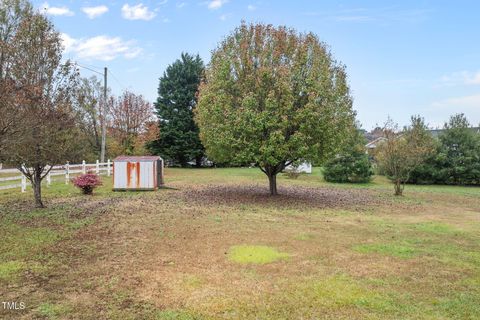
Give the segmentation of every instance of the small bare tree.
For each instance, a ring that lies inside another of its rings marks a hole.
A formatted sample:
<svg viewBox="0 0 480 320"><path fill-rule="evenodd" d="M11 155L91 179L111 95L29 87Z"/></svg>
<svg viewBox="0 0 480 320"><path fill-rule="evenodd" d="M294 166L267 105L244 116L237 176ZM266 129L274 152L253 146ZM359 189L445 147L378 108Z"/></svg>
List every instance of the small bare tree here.
<svg viewBox="0 0 480 320"><path fill-rule="evenodd" d="M76 89L75 102L75 109L77 116L78 125L82 133L82 139L86 153L92 156L96 159L100 158L101 148L101 143L102 125L107 116L103 114L105 108L103 108L104 100L103 96L104 92L103 84L94 75L93 77L80 79L79 85Z"/></svg>
<svg viewBox="0 0 480 320"><path fill-rule="evenodd" d="M110 108L109 115L111 123L110 126L110 131L113 137L121 147L123 153L130 154L134 154L135 143L137 138L142 134L146 133L149 125L154 118L153 106L141 95L137 95L126 90L123 94L110 104Z"/></svg>
<svg viewBox="0 0 480 320"><path fill-rule="evenodd" d="M402 195L405 183L409 180L411 174L419 165L423 163L433 150L433 139L427 130L424 119L418 116L412 116L410 126L406 127L401 131L398 129L398 125L390 119L386 122L383 130L383 134L385 141L380 144L377 156L378 163L385 173L388 178L394 183L394 195Z"/></svg>
<svg viewBox="0 0 480 320"><path fill-rule="evenodd" d="M53 24L42 14L29 12L25 12L13 33L10 43L10 52L7 63L9 67L7 79L14 89L11 94L18 120L14 125L19 129L15 137L15 141L5 146L5 151L2 156L6 162L15 165L27 178L32 183L36 207L44 207L41 196L41 182L51 169L50 165L63 163L69 159L75 151L75 146L74 142L77 135L74 113L72 107L72 93L78 78L78 73L70 62L61 63L62 54L62 47L59 33L55 30Z"/></svg>

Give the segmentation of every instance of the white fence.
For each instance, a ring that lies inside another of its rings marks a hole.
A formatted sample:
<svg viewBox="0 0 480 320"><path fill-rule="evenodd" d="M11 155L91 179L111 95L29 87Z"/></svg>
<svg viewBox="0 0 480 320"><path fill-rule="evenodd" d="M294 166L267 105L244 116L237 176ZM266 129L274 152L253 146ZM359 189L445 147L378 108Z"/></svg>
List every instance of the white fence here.
<svg viewBox="0 0 480 320"><path fill-rule="evenodd" d="M53 166L45 179L48 187L53 181L61 180L68 184L70 181L70 176L77 174L84 174L91 171L99 175L104 174L110 177L112 169L112 164L110 160L104 163L100 163L97 159L96 163L91 163L87 164L84 160L81 164L69 164ZM17 169L4 169L0 171L0 190L19 188L22 192L26 192L27 185L27 178ZM17 182L7 185L3 184L10 181ZM61 179L55 179L59 176L65 176ZM12 176L4 177L2 176L12 174Z"/></svg>

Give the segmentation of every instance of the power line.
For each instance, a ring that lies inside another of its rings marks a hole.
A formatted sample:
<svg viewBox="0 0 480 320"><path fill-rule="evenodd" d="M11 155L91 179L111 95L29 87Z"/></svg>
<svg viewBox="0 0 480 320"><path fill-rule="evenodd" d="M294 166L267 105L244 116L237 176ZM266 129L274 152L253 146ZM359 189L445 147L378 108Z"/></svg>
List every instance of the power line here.
<svg viewBox="0 0 480 320"><path fill-rule="evenodd" d="M104 75L103 73L90 68L79 64L80 63L76 62L76 65L80 67L88 70L94 72L103 76Z"/></svg>
<svg viewBox="0 0 480 320"><path fill-rule="evenodd" d="M118 85L119 83L120 87L122 87L123 90L125 90L128 88L112 73L109 69L108 71L113 78L117 83Z"/></svg>

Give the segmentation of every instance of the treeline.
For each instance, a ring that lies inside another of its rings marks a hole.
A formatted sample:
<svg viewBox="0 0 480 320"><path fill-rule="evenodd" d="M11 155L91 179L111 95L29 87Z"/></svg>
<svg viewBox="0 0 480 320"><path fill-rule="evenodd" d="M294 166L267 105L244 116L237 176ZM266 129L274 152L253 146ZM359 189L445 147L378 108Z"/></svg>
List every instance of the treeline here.
<svg viewBox="0 0 480 320"><path fill-rule="evenodd" d="M480 128L473 128L467 119L464 114L458 114L451 117L438 137L433 140L434 147L432 151L422 164L414 169L408 181L409 183L422 184L440 184L463 185L480 185Z"/></svg>
<svg viewBox="0 0 480 320"><path fill-rule="evenodd" d="M384 127L376 129L378 136L376 148L369 150L365 147L366 140L360 130L353 132L350 139L343 149L324 164L324 178L331 182L369 182L375 169L377 174L384 175L394 183L395 194L401 195L406 184L480 185L480 128L473 128L464 114L454 114L445 124L443 130L429 130L423 118L419 116L413 116L409 125L401 129L390 119L385 123ZM436 133L435 137L432 132Z"/></svg>
<svg viewBox="0 0 480 320"><path fill-rule="evenodd" d="M105 102L103 91L103 84L94 76L90 78L81 78L76 88L73 106L80 133L78 137L81 158L90 162L100 158L102 138L102 128L105 124L106 132L106 157L112 159L119 155L143 155L148 153L147 146L150 142L158 138L158 127L154 112L153 105L142 96L126 90L118 97L111 95L110 89Z"/></svg>

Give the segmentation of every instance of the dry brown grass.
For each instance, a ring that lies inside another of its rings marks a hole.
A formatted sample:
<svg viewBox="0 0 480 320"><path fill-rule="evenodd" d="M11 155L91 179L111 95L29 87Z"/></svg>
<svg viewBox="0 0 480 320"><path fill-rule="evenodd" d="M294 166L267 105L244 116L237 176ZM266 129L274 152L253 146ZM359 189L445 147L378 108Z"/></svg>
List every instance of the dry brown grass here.
<svg viewBox="0 0 480 320"><path fill-rule="evenodd" d="M404 199L393 198L384 184L374 184L359 188L325 184L319 179L315 184L314 177L302 177L295 181L281 180L280 197L268 197L266 186L259 183L263 177L249 171L227 169L223 170L167 170L167 180L174 189L164 189L154 193L115 194L113 199L108 191L87 201L76 195L63 195L51 199L52 214L47 218L40 214L28 219L11 219L4 216L2 221L29 228L49 227L62 235L54 244L25 260L27 265L15 281L5 281L0 293L3 299L27 302L27 310L5 314L6 318L127 319L302 319L399 319L474 319L480 315L480 232L480 201L470 189L467 194L409 188ZM228 259L228 249L240 244L269 246L291 255L288 259L262 265L234 263ZM76 221L92 217L93 222L77 228L68 227ZM35 262L50 267L34 269ZM20 210L25 215L31 214L29 210Z"/></svg>

